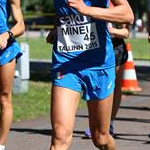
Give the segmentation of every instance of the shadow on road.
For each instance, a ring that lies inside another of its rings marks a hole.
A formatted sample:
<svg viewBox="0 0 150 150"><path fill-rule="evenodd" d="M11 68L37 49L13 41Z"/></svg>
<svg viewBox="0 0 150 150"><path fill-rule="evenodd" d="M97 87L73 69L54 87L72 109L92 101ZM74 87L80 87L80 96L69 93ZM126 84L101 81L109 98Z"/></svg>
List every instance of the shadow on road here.
<svg viewBox="0 0 150 150"><path fill-rule="evenodd" d="M136 118L128 118L118 117L114 120L120 121L124 121L135 122L146 123L150 123L150 119L146 119Z"/></svg>
<svg viewBox="0 0 150 150"><path fill-rule="evenodd" d="M150 66L137 66L135 67L136 71L138 80L150 81Z"/></svg>
<svg viewBox="0 0 150 150"><path fill-rule="evenodd" d="M132 141L143 142L145 142L142 144L150 144L150 141L140 139L136 138L136 137L148 137L148 134L116 134L115 137L115 139L120 140ZM135 138L130 138L130 136L133 137L135 137Z"/></svg>
<svg viewBox="0 0 150 150"><path fill-rule="evenodd" d="M52 134L52 130L48 129L37 129L23 128L11 128L10 131L20 132L30 134L40 134L48 136L51 136Z"/></svg>
<svg viewBox="0 0 150 150"><path fill-rule="evenodd" d="M129 106L122 106L119 108L124 109L128 109L137 110L146 111L150 111L150 107L135 107L131 106L133 107Z"/></svg>
<svg viewBox="0 0 150 150"><path fill-rule="evenodd" d="M52 130L50 129L37 129L23 128L11 128L10 131L21 132L19 133L33 134L39 134L47 136L52 136ZM78 135L82 135L83 136L84 135L84 131L73 131L73 137L82 137L80 136L76 136Z"/></svg>

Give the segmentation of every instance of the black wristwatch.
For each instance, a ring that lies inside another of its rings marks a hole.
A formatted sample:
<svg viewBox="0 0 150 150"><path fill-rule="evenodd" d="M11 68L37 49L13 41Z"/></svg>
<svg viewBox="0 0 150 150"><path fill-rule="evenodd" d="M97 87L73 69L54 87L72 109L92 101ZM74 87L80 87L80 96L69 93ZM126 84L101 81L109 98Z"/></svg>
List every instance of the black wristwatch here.
<svg viewBox="0 0 150 150"><path fill-rule="evenodd" d="M9 40L13 39L14 37L12 32L11 31L7 31L9 35Z"/></svg>

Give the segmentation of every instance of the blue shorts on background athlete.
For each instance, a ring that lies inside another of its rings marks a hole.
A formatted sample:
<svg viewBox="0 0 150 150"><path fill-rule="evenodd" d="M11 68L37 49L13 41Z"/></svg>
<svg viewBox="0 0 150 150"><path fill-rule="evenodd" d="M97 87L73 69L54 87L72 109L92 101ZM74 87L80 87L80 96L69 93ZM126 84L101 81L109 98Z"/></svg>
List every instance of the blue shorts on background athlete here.
<svg viewBox="0 0 150 150"><path fill-rule="evenodd" d="M9 62L15 58L16 58L16 61L22 54L21 49L19 44L14 40L14 41L9 44L8 45L5 49L1 50L0 51L0 65L4 65Z"/></svg>

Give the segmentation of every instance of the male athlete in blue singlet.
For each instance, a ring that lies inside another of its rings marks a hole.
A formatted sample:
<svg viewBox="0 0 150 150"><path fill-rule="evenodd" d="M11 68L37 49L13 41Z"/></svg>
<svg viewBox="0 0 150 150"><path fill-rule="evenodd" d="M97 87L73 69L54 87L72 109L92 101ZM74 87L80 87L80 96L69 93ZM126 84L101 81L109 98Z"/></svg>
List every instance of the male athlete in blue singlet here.
<svg viewBox="0 0 150 150"><path fill-rule="evenodd" d="M81 93L82 93L82 98L87 101L89 116L89 121L93 142L96 147L103 150L115 150L116 148L114 140L109 133L109 126L110 122L115 76L115 62L113 48L107 27L107 21L121 22L119 23L127 22L131 23L134 17L131 9L126 0L113 0L113 2L116 6L110 10L108 7L108 0L54 0L54 4L56 9L56 24L54 30L47 36L47 42L51 42L54 40L53 51L53 80L51 106L51 118L53 133L52 141L50 146L50 150L67 150L71 141L75 116ZM52 38L55 32L57 32L55 39Z"/></svg>
<svg viewBox="0 0 150 150"><path fill-rule="evenodd" d="M21 50L18 43L15 41L14 37L21 35L24 31L25 29L22 15L20 7L20 0L0 0L0 96L1 118L0 123L1 121L0 136L0 150L4 150L5 148L5 142L8 135L8 134L12 120L13 114L12 103L11 96L12 86L14 75L16 58L17 60L21 55ZM8 21L9 17L12 12L12 16L14 24L9 30Z"/></svg>

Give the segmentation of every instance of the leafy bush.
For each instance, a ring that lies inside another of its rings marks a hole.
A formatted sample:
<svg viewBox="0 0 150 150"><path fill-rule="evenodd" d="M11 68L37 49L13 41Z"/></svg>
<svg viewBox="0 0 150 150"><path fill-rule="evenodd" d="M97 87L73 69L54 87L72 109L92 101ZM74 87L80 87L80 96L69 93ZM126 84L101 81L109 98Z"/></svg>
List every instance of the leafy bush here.
<svg viewBox="0 0 150 150"><path fill-rule="evenodd" d="M22 9L25 14L29 11L31 12L31 11L36 13L39 12L50 12L48 13L52 12L50 13L54 12L53 0L22 0L21 5Z"/></svg>

